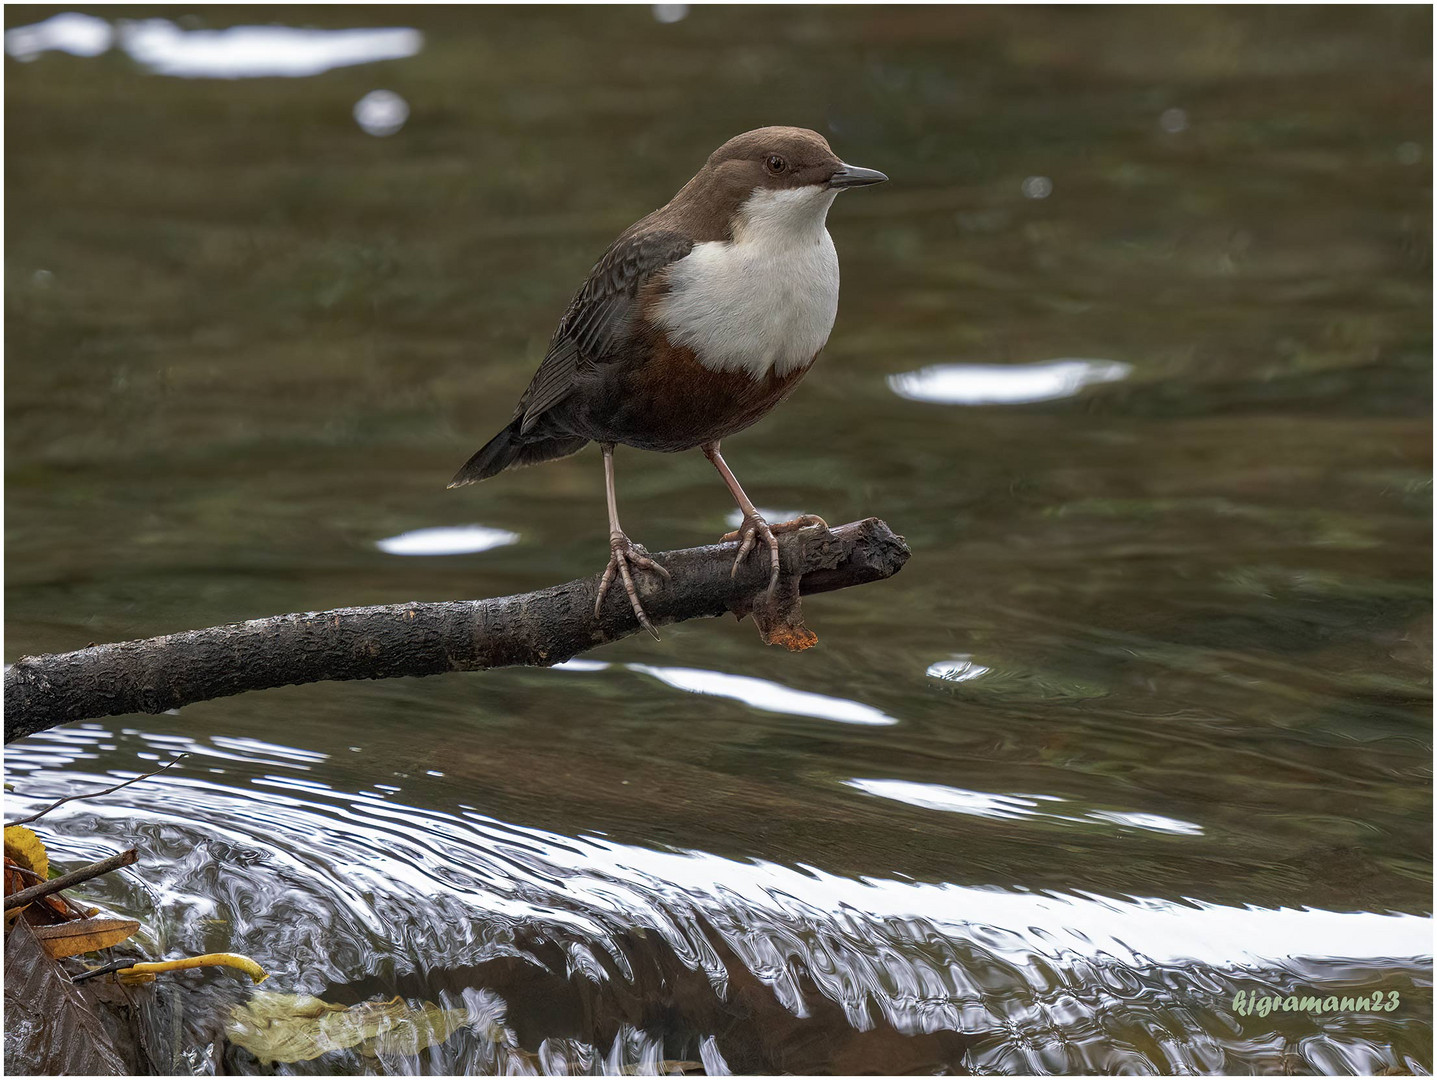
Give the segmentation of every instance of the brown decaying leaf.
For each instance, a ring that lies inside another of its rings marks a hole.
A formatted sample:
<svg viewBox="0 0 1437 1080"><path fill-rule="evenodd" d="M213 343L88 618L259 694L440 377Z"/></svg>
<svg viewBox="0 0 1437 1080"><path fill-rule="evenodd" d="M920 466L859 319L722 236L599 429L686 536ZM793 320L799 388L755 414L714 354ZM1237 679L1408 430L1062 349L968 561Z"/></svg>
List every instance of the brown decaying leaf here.
<svg viewBox="0 0 1437 1080"><path fill-rule="evenodd" d="M59 966L45 953L30 927L20 922L6 938L4 950L4 1009L5 1031L4 1064L9 1075L127 1075L133 1066L127 1067L110 1035Z"/></svg>
<svg viewBox="0 0 1437 1080"><path fill-rule="evenodd" d="M35 936L49 955L57 959L110 947L123 941L138 931L140 925L137 921L109 918L94 918L67 922L57 926L37 926L32 928Z"/></svg>
<svg viewBox="0 0 1437 1080"><path fill-rule="evenodd" d="M32 883L28 880L24 869L7 856L4 859L4 890L6 895L16 892Z"/></svg>
<svg viewBox="0 0 1437 1080"><path fill-rule="evenodd" d="M22 917L33 926L52 926L87 917L87 913L80 911L66 901L64 897L57 894L53 894L41 898L24 907Z"/></svg>

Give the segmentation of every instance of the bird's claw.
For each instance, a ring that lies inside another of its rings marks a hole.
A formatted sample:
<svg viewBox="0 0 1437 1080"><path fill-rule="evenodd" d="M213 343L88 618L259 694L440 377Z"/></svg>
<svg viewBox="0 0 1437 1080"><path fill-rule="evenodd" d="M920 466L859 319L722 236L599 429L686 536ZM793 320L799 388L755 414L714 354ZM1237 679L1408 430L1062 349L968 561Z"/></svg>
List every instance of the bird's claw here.
<svg viewBox="0 0 1437 1080"><path fill-rule="evenodd" d="M603 602L616 574L621 578L633 610L641 626L658 641L659 635L642 608L630 569L630 565L655 572L667 580L672 579L669 571L651 558L623 533L613 533L610 540L611 557L602 577L594 609L595 618L599 619Z"/></svg>
<svg viewBox="0 0 1437 1080"><path fill-rule="evenodd" d="M731 578L736 576L743 561L751 551L755 549L759 540L765 542L770 554L770 576L767 593L772 598L778 584L780 568L777 534L794 531L813 525L827 527L826 522L816 515L805 514L789 521L771 525L765 521L761 515L746 513L739 528L721 537L720 543L742 540L731 570Z"/></svg>

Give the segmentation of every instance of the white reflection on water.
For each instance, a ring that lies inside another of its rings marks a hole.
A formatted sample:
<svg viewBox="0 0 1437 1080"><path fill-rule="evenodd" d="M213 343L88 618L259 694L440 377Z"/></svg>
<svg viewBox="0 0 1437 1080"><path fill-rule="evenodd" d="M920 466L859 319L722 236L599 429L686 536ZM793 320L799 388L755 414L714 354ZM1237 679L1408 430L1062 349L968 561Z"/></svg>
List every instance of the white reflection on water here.
<svg viewBox="0 0 1437 1080"><path fill-rule="evenodd" d="M423 47L423 34L412 28L321 29L278 26L237 26L221 30L186 30L168 19L119 20L114 28L102 18L66 12L36 24L13 28L5 32L5 52L22 61L32 60L42 52L56 50L87 57L99 56L111 47L118 31L119 43L132 59L158 74L194 78L300 77L317 75L335 68L417 55Z"/></svg>
<svg viewBox="0 0 1437 1080"><path fill-rule="evenodd" d="M520 539L519 534L504 530L474 525L465 526L437 527L415 530L377 541L376 546L386 553L404 556L432 556L474 553L514 544Z"/></svg>
<svg viewBox="0 0 1437 1080"><path fill-rule="evenodd" d="M1041 803L1060 803L1070 807L1069 800L1059 796L1027 793L997 794L929 783L886 779L853 779L843 782L847 786L881 798L886 798L922 808L999 819L1039 818L1070 824L1090 825L1097 822L1169 834L1199 836L1205 832L1200 825L1153 813L1094 810L1083 813L1076 809L1069 813L1051 812L1040 807Z"/></svg>
<svg viewBox="0 0 1437 1080"><path fill-rule="evenodd" d="M167 19L151 19L119 22L120 44L133 59L158 74L194 78L300 77L317 75L335 68L417 55L423 45L423 34L412 28L321 29L278 26L237 26L222 30L185 30Z"/></svg>
<svg viewBox="0 0 1437 1080"><path fill-rule="evenodd" d="M581 658L574 658L565 662L553 665L552 670L559 670L581 672L592 672L606 669L613 666L607 662L590 660Z"/></svg>
<svg viewBox="0 0 1437 1080"><path fill-rule="evenodd" d="M694 693L731 698L762 710L800 716L810 716L844 723L866 725L892 725L899 721L877 709L851 700L795 690L767 680L698 669L627 664L628 669L650 676L678 689Z"/></svg>
<svg viewBox="0 0 1437 1080"><path fill-rule="evenodd" d="M945 364L889 376L886 381L893 392L906 399L941 404L965 405L1014 404L1052 400L1073 396L1087 385L1122 380L1131 372L1131 365L1114 361L1071 358L1064 358L1043 363L1015 365Z"/></svg>
<svg viewBox="0 0 1437 1080"><path fill-rule="evenodd" d="M1040 800L1063 801L1054 796L1032 795L1006 795L975 791L940 785L893 780L853 779L844 782L848 786L880 797L892 799L923 808L956 812L999 819L1012 819L1044 815L1034 809Z"/></svg>
<svg viewBox="0 0 1437 1080"><path fill-rule="evenodd" d="M552 670L594 672L613 667L620 667L655 678L669 686L688 692L735 699L762 710L792 715L814 717L852 724L884 726L899 723L896 719L870 706L850 700L796 690L768 680L699 669L672 667L658 667L634 663L615 665L599 661L576 658L553 666Z"/></svg>
<svg viewBox="0 0 1437 1080"><path fill-rule="evenodd" d="M61 13L36 24L12 28L6 31L4 37L6 53L19 61L31 61L45 51L59 51L82 57L93 57L106 53L113 43L114 31L106 20L78 13Z"/></svg>
<svg viewBox="0 0 1437 1080"><path fill-rule="evenodd" d="M1183 835L1200 835L1203 831L1201 827L1195 824L1152 813L1127 813L1115 811L1090 811L1087 816L1100 821L1107 821L1120 825L1152 831Z"/></svg>
<svg viewBox="0 0 1437 1080"><path fill-rule="evenodd" d="M215 735L203 741L184 735L145 733L142 738L172 758L184 754L196 758L208 758L245 763L254 766L269 766L308 771L310 766L327 760L329 755L252 738ZM157 756L155 760L163 760L163 756Z"/></svg>

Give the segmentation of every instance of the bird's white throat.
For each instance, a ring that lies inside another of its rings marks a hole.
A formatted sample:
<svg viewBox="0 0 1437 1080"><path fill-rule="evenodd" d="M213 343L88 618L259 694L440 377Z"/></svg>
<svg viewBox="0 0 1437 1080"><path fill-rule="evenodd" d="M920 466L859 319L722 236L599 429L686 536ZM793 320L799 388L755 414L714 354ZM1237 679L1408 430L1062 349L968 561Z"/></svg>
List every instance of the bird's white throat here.
<svg viewBox="0 0 1437 1080"><path fill-rule="evenodd" d="M654 315L673 343L691 349L702 365L716 371L745 372L758 379L771 371L780 377L808 364L827 341L836 315L839 286L837 253L826 228L826 215L838 191L815 185L779 191L757 189L739 211L732 241L702 242L669 269L669 291Z"/></svg>

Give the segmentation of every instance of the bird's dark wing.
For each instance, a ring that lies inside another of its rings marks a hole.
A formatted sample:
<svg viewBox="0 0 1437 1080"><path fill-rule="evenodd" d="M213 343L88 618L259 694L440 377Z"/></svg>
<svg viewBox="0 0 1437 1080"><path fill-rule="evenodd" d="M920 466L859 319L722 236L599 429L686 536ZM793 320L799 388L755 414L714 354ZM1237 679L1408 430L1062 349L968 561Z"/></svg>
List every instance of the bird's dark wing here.
<svg viewBox="0 0 1437 1080"><path fill-rule="evenodd" d="M598 262L562 318L543 361L519 403L516 415L523 415L520 434L527 432L541 415L573 391L579 373L612 358L638 316L638 292L655 272L689 254L695 244L687 237L672 231L651 231L620 237Z"/></svg>

